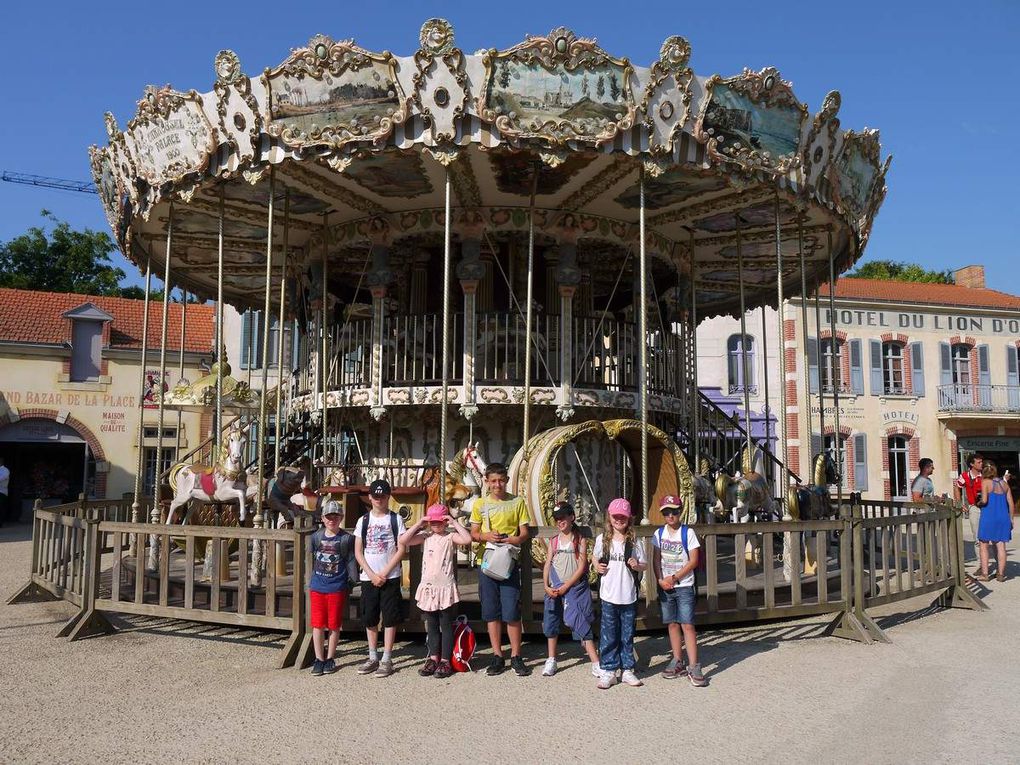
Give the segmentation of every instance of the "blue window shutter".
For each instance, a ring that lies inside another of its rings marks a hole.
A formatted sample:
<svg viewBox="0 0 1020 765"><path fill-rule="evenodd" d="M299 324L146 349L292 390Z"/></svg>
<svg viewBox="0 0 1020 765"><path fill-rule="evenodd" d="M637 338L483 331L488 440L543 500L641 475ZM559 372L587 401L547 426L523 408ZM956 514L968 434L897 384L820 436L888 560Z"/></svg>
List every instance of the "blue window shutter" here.
<svg viewBox="0 0 1020 765"><path fill-rule="evenodd" d="M240 367L243 369L249 369L249 353L251 348L253 327L252 320L252 314L250 310L241 315L241 321L242 325L241 332L240 355Z"/></svg>
<svg viewBox="0 0 1020 765"><path fill-rule="evenodd" d="M250 353L251 365L253 369L261 369L262 365L262 358L261 354L262 348L262 334L264 330L263 322L263 318L260 311L254 311L252 314L254 326L253 337L253 345Z"/></svg>
<svg viewBox="0 0 1020 765"><path fill-rule="evenodd" d="M883 375L883 370L882 343L877 340L870 340L870 386L872 395L882 395L885 391Z"/></svg>
<svg viewBox="0 0 1020 765"><path fill-rule="evenodd" d="M740 384L741 376L740 370L739 339L739 335L733 335L728 339L727 348L728 370L728 379L729 391L733 391Z"/></svg>
<svg viewBox="0 0 1020 765"><path fill-rule="evenodd" d="M745 335L744 340L747 356L747 379L743 382L748 386L755 386L755 345L753 336L749 335Z"/></svg>
<svg viewBox="0 0 1020 765"><path fill-rule="evenodd" d="M979 387L979 402L982 407L991 407L991 382L990 369L989 346L985 344L977 346L979 373L978 381Z"/></svg>
<svg viewBox="0 0 1020 765"><path fill-rule="evenodd" d="M952 363L951 348L948 343L939 342L940 356L940 386L952 385L953 381L952 376Z"/></svg>
<svg viewBox="0 0 1020 765"><path fill-rule="evenodd" d="M810 393L815 394L819 393L819 362L818 343L816 337L809 337L807 342L808 360L809 389Z"/></svg>
<svg viewBox="0 0 1020 765"><path fill-rule="evenodd" d="M291 322L291 342L290 367L291 371L297 370L299 365L300 353L300 337L298 331L298 323L296 319Z"/></svg>
<svg viewBox="0 0 1020 765"><path fill-rule="evenodd" d="M868 479L868 466L866 448L866 434L859 433L854 436L854 444L855 490L861 492L868 491L869 486Z"/></svg>
<svg viewBox="0 0 1020 765"><path fill-rule="evenodd" d="M1012 344L1007 344L1006 349L1007 357L1006 357L1008 405L1009 409L1013 411L1020 409L1020 370L1017 369L1020 364L1020 358L1018 358L1018 348Z"/></svg>
<svg viewBox="0 0 1020 765"><path fill-rule="evenodd" d="M811 450L809 456L809 469L813 470L814 464L814 457L823 451L823 445L822 436L817 433L811 433L810 440Z"/></svg>
<svg viewBox="0 0 1020 765"><path fill-rule="evenodd" d="M862 361L862 345L860 339L854 339L849 342L850 350L850 377L851 389L854 394L864 394L864 385Z"/></svg>
<svg viewBox="0 0 1020 765"><path fill-rule="evenodd" d="M923 346L921 342L915 342L910 345L911 357L912 387L912 391L913 395L921 397L925 395L924 359L923 350Z"/></svg>

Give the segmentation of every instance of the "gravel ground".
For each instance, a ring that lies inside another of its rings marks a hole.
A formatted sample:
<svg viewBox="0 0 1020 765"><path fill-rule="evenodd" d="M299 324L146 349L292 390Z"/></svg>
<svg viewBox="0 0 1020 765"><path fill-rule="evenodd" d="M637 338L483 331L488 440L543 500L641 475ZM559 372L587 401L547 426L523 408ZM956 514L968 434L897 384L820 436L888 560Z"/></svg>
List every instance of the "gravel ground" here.
<svg viewBox="0 0 1020 765"><path fill-rule="evenodd" d="M895 643L867 645L821 636L821 621L811 620L704 633L702 658L711 686L698 690L685 681L658 678L667 651L664 637L641 638L638 651L650 662L644 687L598 691L577 645L566 643L569 656L554 679L539 677L545 646L535 641L525 647L535 671L532 677L456 675L448 680L422 679L415 673L424 649L420 644L400 643L394 655L399 672L386 680L358 676L353 669L363 656L364 643L341 643L341 672L323 678L275 668L284 639L251 632L147 619L121 620L119 634L71 643L52 637L74 610L68 604L55 602L0 606L0 762L283 762L315 759L342 762L537 762L674 761L693 755L700 761L889 762L1014 761L1020 740L1010 709L1020 678L1020 664L1014 657L1020 625L1020 565L1012 561L1007 583L991 583L982 590L991 612L934 611L921 599L876 612ZM0 528L0 593L5 599L24 582L30 559L29 527Z"/></svg>

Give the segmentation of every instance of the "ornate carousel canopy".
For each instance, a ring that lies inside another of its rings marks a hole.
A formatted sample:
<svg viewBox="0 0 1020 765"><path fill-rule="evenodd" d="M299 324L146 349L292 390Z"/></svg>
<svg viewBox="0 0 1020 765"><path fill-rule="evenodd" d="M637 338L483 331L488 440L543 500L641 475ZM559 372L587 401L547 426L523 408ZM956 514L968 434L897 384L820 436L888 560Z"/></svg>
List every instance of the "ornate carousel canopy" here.
<svg viewBox="0 0 1020 765"><path fill-rule="evenodd" d="M651 274L677 284L694 274L700 316L737 312L739 250L748 307L775 302L778 231L787 295L800 293L800 251L804 252L808 286L827 280L830 245L839 272L860 257L887 187L877 130L841 130L839 93L833 90L813 116L774 67L727 76L697 76L689 67L690 47L683 37L668 37L651 66L638 66L563 28L505 49L466 54L454 46L453 29L439 18L422 27L418 50L407 56L364 50L352 41L318 36L257 76L246 75L235 53L223 50L215 57L212 92L149 86L123 132L107 113L108 146L91 149L93 171L110 224L129 259L163 269L170 220L173 281L203 296L216 296L218 253L223 250L225 300L240 306L257 304L264 282L269 210L275 213L273 265L283 264L285 241L292 275L313 282L325 250L331 280L355 281L374 251L385 249L383 273L399 271L431 248L442 248L446 180L451 180L454 240L503 242L527 231L532 192L539 245L571 250L569 265L610 281L623 255L637 245L642 172Z"/></svg>

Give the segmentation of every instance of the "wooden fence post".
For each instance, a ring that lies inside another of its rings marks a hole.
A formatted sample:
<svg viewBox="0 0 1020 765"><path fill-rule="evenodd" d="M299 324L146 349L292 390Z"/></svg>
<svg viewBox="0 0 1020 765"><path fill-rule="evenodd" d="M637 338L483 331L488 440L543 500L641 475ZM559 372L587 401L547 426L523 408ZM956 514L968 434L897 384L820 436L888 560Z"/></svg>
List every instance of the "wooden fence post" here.
<svg viewBox="0 0 1020 765"><path fill-rule="evenodd" d="M32 557L29 581L11 596L6 603L10 605L21 603L51 601L60 599L36 583L34 577L40 574L41 548L43 541L40 537L40 523L36 514L43 509L41 499L36 499L33 506Z"/></svg>
<svg viewBox="0 0 1020 765"><path fill-rule="evenodd" d="M953 572L954 584L941 593L931 604L944 608L963 608L981 611L989 610L989 606L966 587L966 576L964 559L963 530L963 518L962 509L958 511L954 506L947 504L942 507L951 509L952 515L949 522L950 538L949 548L950 552L950 559Z"/></svg>
<svg viewBox="0 0 1020 765"><path fill-rule="evenodd" d="M310 530L304 528L305 518L301 515L297 515L294 520L293 537L292 615L292 631L285 645L282 658L278 666L282 669L292 666L302 670L302 661L301 650L306 638L306 594L304 585L305 575L305 541Z"/></svg>
<svg viewBox="0 0 1020 765"><path fill-rule="evenodd" d="M57 635L59 637L67 636L72 641L93 635L114 633L115 629L104 614L94 609L98 593L102 554L99 538L99 518L94 516L85 519L86 525L84 559L85 563L83 597L80 611L66 623Z"/></svg>
<svg viewBox="0 0 1020 765"><path fill-rule="evenodd" d="M864 551L863 530L861 524L863 511L858 492L850 495L850 507L845 509L841 505L840 512L843 528L841 533L840 550L842 596L846 604L846 610L842 611L827 627L826 633L841 637L866 643L879 642L890 643L890 639L864 610ZM843 569L852 557L850 582L843 573Z"/></svg>

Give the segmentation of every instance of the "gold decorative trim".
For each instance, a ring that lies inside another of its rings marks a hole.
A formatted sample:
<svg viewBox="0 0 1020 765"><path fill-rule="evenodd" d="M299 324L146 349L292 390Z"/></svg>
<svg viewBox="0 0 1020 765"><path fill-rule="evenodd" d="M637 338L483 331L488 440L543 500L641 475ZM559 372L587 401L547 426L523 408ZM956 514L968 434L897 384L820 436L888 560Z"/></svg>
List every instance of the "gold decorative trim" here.
<svg viewBox="0 0 1020 765"><path fill-rule="evenodd" d="M218 135L205 113L201 95L196 91L178 92L167 86L160 88L147 86L143 97L138 103L135 117L129 122L126 133L138 173L150 186L159 187L166 183L176 183L193 174L205 172L218 143ZM183 131L193 151L198 152L197 161L189 161L187 154L179 152L180 160L167 154L170 160L161 168L153 151L163 152L162 142L168 140L170 131ZM179 116L180 125L176 119L171 124L171 115ZM146 130L150 131L148 135L140 134Z"/></svg>
<svg viewBox="0 0 1020 765"><path fill-rule="evenodd" d="M649 149L652 154L671 154L675 143L690 115L690 107L693 95L691 86L694 76L688 66L691 50L689 42L681 36L671 36L664 41L660 49L660 58L652 65L649 80L639 109L645 115L642 124L649 135ZM665 127L666 141L661 143L655 141L657 121Z"/></svg>
<svg viewBox="0 0 1020 765"><path fill-rule="evenodd" d="M419 39L421 48L413 55L416 69L412 76L414 87L411 99L418 109L425 124L432 128L434 138L439 144L452 142L455 137L457 125L464 115L469 101L468 81L463 51L453 47L454 35L452 26L444 19L434 18L426 21L422 26ZM445 66L460 92L458 97L442 84L429 89L429 70L434 67L433 78L440 70L440 63ZM440 114L446 115L440 128Z"/></svg>
<svg viewBox="0 0 1020 765"><path fill-rule="evenodd" d="M257 157L259 153L263 123L261 111L257 101L252 94L251 80L241 72L240 62L236 54L229 50L222 50L215 56L214 67L217 77L213 90L217 97L216 105L220 135L231 148L247 158ZM231 91L235 91L250 112L248 117L239 111L234 113L231 118L235 131L248 133L251 152L242 152L234 139L232 130L227 125L227 112Z"/></svg>
<svg viewBox="0 0 1020 765"><path fill-rule="evenodd" d="M833 89L826 96L822 107L813 119L804 146L802 161L804 185L808 185L812 177L816 165L822 165L831 161L834 155L840 122L837 116L841 105L841 93ZM828 134L828 141L823 143L820 138L824 129ZM818 179L824 178L827 173L823 170L818 173ZM817 194L822 189L812 186Z"/></svg>

